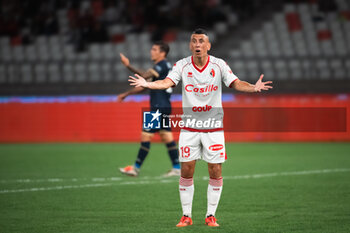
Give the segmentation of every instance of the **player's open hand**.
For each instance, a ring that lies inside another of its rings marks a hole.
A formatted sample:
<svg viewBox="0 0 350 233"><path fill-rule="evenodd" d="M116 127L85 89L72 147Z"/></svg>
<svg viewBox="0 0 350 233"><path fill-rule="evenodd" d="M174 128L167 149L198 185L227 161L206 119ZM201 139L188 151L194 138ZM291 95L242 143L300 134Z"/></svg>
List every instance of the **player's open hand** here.
<svg viewBox="0 0 350 233"><path fill-rule="evenodd" d="M135 74L135 77L131 76L129 76L129 80L127 81L129 81L131 86L140 87L147 88L148 86L148 84L146 80L141 76L137 74Z"/></svg>
<svg viewBox="0 0 350 233"><path fill-rule="evenodd" d="M263 74L262 74L259 79L256 83L254 88L255 92L261 92L261 90L268 90L274 88L271 86L266 84L272 84L272 81L270 81L262 82L262 80L264 76Z"/></svg>
<svg viewBox="0 0 350 233"><path fill-rule="evenodd" d="M130 61L129 60L124 54L120 53L121 62L127 67L128 65L129 67Z"/></svg>

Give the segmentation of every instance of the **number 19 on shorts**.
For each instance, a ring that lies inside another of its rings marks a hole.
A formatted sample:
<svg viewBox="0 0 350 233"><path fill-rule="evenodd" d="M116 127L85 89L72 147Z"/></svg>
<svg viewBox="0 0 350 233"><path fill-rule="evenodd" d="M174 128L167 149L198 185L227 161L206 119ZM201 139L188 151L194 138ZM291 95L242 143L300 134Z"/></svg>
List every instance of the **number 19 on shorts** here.
<svg viewBox="0 0 350 233"><path fill-rule="evenodd" d="M181 152L181 157L186 158L188 158L190 155L190 147L186 146L184 147L182 147L180 148Z"/></svg>

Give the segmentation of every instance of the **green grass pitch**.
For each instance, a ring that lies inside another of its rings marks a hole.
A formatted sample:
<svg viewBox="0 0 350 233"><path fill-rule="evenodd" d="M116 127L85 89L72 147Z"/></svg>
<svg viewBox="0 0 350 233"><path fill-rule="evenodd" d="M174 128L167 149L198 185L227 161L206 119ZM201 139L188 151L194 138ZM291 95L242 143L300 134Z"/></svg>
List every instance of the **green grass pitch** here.
<svg viewBox="0 0 350 233"><path fill-rule="evenodd" d="M154 143L138 178L121 176L117 168L134 163L139 144L103 143L99 144L22 144L0 145L0 233L36 233L43 232L88 233L157 232L161 233L172 232L201 232L273 233L292 232L319 233L350 232L350 143L226 143L228 159L223 166L224 185L221 199L216 215L220 228L209 228L204 223L204 216L206 212L207 168L204 162L198 161L194 178L195 188L193 208L193 225L185 228L175 228L181 216L181 209L178 191L178 178L162 178L161 175L171 168L170 162L164 145Z"/></svg>

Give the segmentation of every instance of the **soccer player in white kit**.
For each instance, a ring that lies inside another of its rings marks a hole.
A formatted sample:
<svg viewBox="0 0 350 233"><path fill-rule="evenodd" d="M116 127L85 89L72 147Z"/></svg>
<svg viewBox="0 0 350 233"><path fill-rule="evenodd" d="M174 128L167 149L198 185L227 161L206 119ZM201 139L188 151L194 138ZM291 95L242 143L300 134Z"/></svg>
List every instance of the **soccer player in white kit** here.
<svg viewBox="0 0 350 233"><path fill-rule="evenodd" d="M263 75L261 75L255 85L239 80L232 72L230 68L225 61L207 54L211 47L206 31L202 29L196 29L191 36L191 40L189 45L192 55L176 62L166 79L152 82L148 82L139 75L131 76L129 80L133 86L138 86L151 89L166 89L176 85L182 80L182 102L184 115L188 114L196 116L197 120L209 119L222 120L223 116L221 96L222 94L222 83L238 91L247 92L259 92L273 88L267 84L273 83L270 81L262 82ZM209 183L207 193L207 211L205 220L205 224L209 226L216 227L220 225L216 222L215 214L220 198L223 186L222 169L222 164L226 158L223 127L222 124L211 124L205 127L197 127L202 125L196 124L191 126L185 125L181 130L179 140L179 159L181 163L181 176L179 182L179 189L180 197L183 213L181 220L176 226L181 228L192 224L192 203L194 191L193 178L196 160L202 159L208 163L209 179Z"/></svg>

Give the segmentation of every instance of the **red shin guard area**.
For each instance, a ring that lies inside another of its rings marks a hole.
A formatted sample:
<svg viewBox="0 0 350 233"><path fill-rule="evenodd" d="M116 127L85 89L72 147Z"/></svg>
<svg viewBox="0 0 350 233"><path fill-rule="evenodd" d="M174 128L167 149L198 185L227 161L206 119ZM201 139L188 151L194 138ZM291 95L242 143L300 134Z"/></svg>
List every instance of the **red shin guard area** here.
<svg viewBox="0 0 350 233"><path fill-rule="evenodd" d="M217 179L211 178L209 180L209 184L216 187L220 187L223 186L223 178L221 177Z"/></svg>
<svg viewBox="0 0 350 233"><path fill-rule="evenodd" d="M179 184L182 186L189 186L193 185L193 178L186 178L180 177Z"/></svg>

